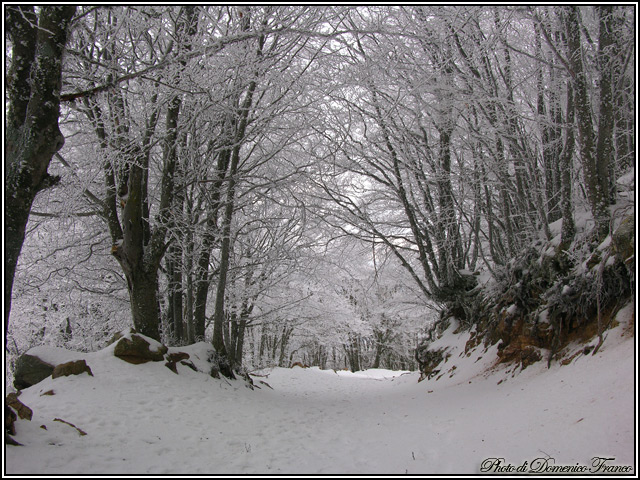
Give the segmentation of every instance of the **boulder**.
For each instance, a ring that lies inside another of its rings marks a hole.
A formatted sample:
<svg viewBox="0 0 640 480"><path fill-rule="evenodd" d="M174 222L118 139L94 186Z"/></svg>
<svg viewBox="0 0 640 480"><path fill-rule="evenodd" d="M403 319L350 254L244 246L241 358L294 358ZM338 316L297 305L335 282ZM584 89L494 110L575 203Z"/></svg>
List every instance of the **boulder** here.
<svg viewBox="0 0 640 480"><path fill-rule="evenodd" d="M53 374L54 366L46 362L35 356L27 354L22 354L17 360L15 365L14 382L15 388L21 390L36 384Z"/></svg>
<svg viewBox="0 0 640 480"><path fill-rule="evenodd" d="M54 369L52 373L52 377L53 379L64 376L77 375L86 372L91 376L93 376L92 372L89 366L87 365L85 360L78 360L57 365Z"/></svg>
<svg viewBox="0 0 640 480"><path fill-rule="evenodd" d="M129 338L125 336L119 339L116 344L114 351L115 356L131 364L140 364L152 361L160 361L164 360L164 356L169 349L165 346L160 344L156 347L151 347L151 344L139 334L131 334Z"/></svg>
<svg viewBox="0 0 640 480"><path fill-rule="evenodd" d="M129 328L129 329L123 332L117 332L112 335L111 339L107 342L106 346L109 346L113 344L117 341L119 340L127 333L129 333L134 334L138 332L133 328Z"/></svg>
<svg viewBox="0 0 640 480"><path fill-rule="evenodd" d="M173 352L175 353L170 353L166 355L166 361L165 366L175 373L178 374L176 363L180 362L184 365L188 364L184 361L190 358L190 354L183 352ZM192 367L195 369L195 366Z"/></svg>

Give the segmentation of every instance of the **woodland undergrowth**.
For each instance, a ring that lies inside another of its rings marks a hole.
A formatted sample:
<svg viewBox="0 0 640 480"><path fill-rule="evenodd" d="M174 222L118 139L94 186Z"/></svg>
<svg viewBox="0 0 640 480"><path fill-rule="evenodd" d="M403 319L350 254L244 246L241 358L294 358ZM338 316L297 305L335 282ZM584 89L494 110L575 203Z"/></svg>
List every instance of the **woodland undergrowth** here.
<svg viewBox="0 0 640 480"><path fill-rule="evenodd" d="M499 361L519 363L524 368L537 361L546 360L548 366L553 360L561 361L564 348L575 342L586 345L597 338L598 342L594 349L590 347L588 353L595 354L604 341L606 330L615 326L615 317L618 311L632 300L635 291L634 216L628 215L617 219L618 227L600 243L590 231L578 236L569 247L563 248L558 237L548 241L539 240L531 245L521 254L504 265L495 269L491 280L476 287L464 296L467 305L464 312L472 312L461 318L452 307L445 309L415 353L424 374L436 367L440 357L429 349L429 344L448 327L451 317L459 320L460 330L472 331L467 350L483 343L486 347L497 344ZM460 312L460 306L456 304L455 309Z"/></svg>

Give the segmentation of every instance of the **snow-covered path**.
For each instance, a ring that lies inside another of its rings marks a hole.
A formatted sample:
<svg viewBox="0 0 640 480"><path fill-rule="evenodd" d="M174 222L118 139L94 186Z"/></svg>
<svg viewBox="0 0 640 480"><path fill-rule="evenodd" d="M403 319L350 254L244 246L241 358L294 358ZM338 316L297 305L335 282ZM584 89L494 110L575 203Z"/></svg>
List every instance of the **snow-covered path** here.
<svg viewBox="0 0 640 480"><path fill-rule="evenodd" d="M7 447L6 474L287 474L379 474L478 473L485 458L499 457L516 467L539 458L549 458L548 464L591 466L593 456L615 458L612 464L635 466L634 338L623 338L621 328L612 331L597 356L582 356L567 366L554 365L549 371L542 361L514 377L504 369L481 375L461 361L459 375L417 383L418 374L377 370L354 374L314 368L273 369L254 379L262 388L251 391L241 382L217 380L179 365L179 376L158 363L133 366L113 357L109 349L87 355L44 348L40 354L53 360L85 358L95 374L49 379L23 391L20 399L35 411L32 422L19 421L17 438L25 447ZM204 343L187 349L194 360L203 355ZM84 436L53 418L62 418L88 433ZM268 381L273 390L257 381ZM55 395L41 395L52 388Z"/></svg>

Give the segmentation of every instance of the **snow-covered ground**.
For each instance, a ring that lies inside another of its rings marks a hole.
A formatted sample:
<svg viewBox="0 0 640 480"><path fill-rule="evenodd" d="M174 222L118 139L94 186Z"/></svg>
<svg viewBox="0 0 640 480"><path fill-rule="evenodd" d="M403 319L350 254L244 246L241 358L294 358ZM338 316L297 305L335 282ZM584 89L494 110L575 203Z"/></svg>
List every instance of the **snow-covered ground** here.
<svg viewBox="0 0 640 480"><path fill-rule="evenodd" d="M112 347L96 353L84 354L41 347L32 352L53 363L84 358L95 374L48 379L22 392L20 400L35 411L32 421L18 421L16 439L26 446L6 447L5 474L15 474L373 474L474 474L493 464L486 459L500 458L500 466L531 468L537 458L538 465L592 468L593 457L611 458L604 465L629 465L635 473L635 349L633 305L618 316L621 325L608 332L604 345L596 355L579 355L567 366L538 362L519 374L502 366L487 369L495 360L495 353L480 348L467 358L461 349L468 334L457 336L450 330L441 341L453 346L445 375L418 383L418 373L376 370L354 373L313 368L274 369L258 372L253 381L262 388L251 391L242 381L217 380L178 364L179 376L170 371L160 362L134 366L112 356ZM196 365L204 366L208 346L202 343L172 351L187 351ZM82 437L76 429L53 418L65 420L87 433ZM52 389L55 395L42 395Z"/></svg>

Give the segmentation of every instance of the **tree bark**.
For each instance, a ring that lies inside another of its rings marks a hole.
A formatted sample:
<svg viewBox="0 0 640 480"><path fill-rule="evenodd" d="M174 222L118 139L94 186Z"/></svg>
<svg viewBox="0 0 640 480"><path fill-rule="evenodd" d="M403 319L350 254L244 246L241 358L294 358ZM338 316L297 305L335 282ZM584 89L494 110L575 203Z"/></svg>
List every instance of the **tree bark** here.
<svg viewBox="0 0 640 480"><path fill-rule="evenodd" d="M572 167L573 151L575 146L574 127L574 120L575 116L574 112L573 91L570 81L567 87L566 137L560 161L561 181L561 198L562 220L561 243L566 249L571 244L575 236L576 230L573 214L572 189Z"/></svg>
<svg viewBox="0 0 640 480"><path fill-rule="evenodd" d="M216 174L209 194L211 198L207 213L206 230L195 268L195 287L193 311L194 337L199 340L204 340L205 332L206 307L211 280L210 265L212 248L217 240L218 220L223 185L228 174L231 152L227 144L218 156ZM225 137L224 142L228 144L233 143L233 139Z"/></svg>
<svg viewBox="0 0 640 480"><path fill-rule="evenodd" d="M75 12L76 6L46 6L41 7L36 27L36 16L32 6L7 6L7 30L12 43L12 61L7 79L8 108L5 143L6 166L5 189L5 304L4 311L6 332L9 326L12 290L17 264L25 237L26 226L34 199L38 192L56 183L58 179L50 176L47 171L53 155L62 148L65 140L58 127L62 74L62 61L71 19Z"/></svg>
<svg viewBox="0 0 640 480"><path fill-rule="evenodd" d="M597 6L596 10L599 14L599 26L598 61L600 73L600 96L598 128L598 135L596 147L596 166L598 175L599 189L606 193L606 203L615 203L615 188L610 187L615 184L615 167L613 142L614 120L614 100L612 82L615 69L615 61L613 57L614 46L613 37L613 6L609 4Z"/></svg>
<svg viewBox="0 0 640 480"><path fill-rule="evenodd" d="M565 21L568 47L574 85L574 99L576 118L578 126L580 149L584 173L584 180L591 209L596 225L597 236L602 239L608 234L609 226L608 195L607 187L602 186L608 184L608 177L607 158L599 158L596 151L595 140L591 111L591 104L587 87L587 80L582 59L582 51L577 6L568 6L566 12Z"/></svg>

